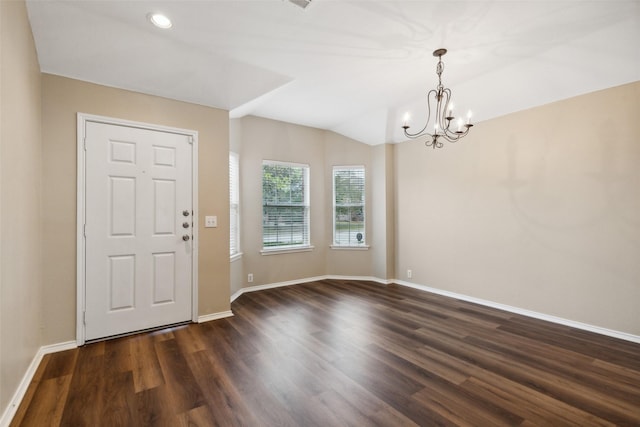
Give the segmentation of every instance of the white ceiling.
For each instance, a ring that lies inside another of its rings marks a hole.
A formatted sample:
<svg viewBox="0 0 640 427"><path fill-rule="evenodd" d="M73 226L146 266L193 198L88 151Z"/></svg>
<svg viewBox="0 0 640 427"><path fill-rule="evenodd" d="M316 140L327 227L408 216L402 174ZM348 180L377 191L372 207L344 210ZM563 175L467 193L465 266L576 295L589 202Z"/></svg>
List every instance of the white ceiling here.
<svg viewBox="0 0 640 427"><path fill-rule="evenodd" d="M425 111L424 95L437 84L433 49L448 48L442 82L453 91L453 100L460 110L472 108L476 122L588 92L640 80L640 1L533 0L395 1L314 0L305 10L285 0L165 0L157 1L135 0L77 1L27 0L41 71L111 86L229 110L232 118L253 115L335 131L370 145L402 141L401 122L405 112L410 111L417 127ZM161 11L173 20L173 29L157 29L145 18L149 12Z"/></svg>

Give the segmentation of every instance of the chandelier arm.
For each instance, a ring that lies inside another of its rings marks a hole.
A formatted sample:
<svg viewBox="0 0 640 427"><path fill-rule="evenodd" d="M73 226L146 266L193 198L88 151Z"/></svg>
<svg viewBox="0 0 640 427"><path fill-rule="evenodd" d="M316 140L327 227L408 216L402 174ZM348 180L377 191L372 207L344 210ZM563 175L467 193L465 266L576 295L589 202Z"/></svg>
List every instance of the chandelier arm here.
<svg viewBox="0 0 640 427"><path fill-rule="evenodd" d="M438 129L442 130L443 129L442 122L442 116L441 112L442 110L441 106L442 98L442 90L440 87L436 96L435 115L434 113L435 118L434 127L434 134L437 134Z"/></svg>
<svg viewBox="0 0 640 427"><path fill-rule="evenodd" d="M463 135L464 137L464 133L459 133L449 130L447 130L443 136L450 142L455 142L461 138Z"/></svg>
<svg viewBox="0 0 640 427"><path fill-rule="evenodd" d="M454 136L447 134L442 136L449 142L454 143L460 139L460 135L456 135Z"/></svg>
<svg viewBox="0 0 640 427"><path fill-rule="evenodd" d="M451 93L450 89L446 88L444 88L442 92L444 97L446 101L442 109L441 113L443 117L442 118L443 130L448 131L451 121L447 120L449 107L450 106L451 98Z"/></svg>
<svg viewBox="0 0 640 427"><path fill-rule="evenodd" d="M447 101L443 110L442 110L444 118L446 121L446 126L443 128L445 129L442 136L448 141L453 143L457 141L463 137L468 133L469 129L472 125L468 124L462 125L466 128L464 131L460 131L461 128L459 124L458 131L451 130L451 125L455 120L453 114L449 115L449 107L451 100L451 93L450 89L446 88L442 91L446 94Z"/></svg>
<svg viewBox="0 0 640 427"><path fill-rule="evenodd" d="M449 131L443 135L447 141L452 142L452 143L457 141L462 138L468 134L469 130L469 129L474 126L470 124L466 124L462 126L464 126L465 130L460 132L453 132Z"/></svg>
<svg viewBox="0 0 640 427"><path fill-rule="evenodd" d="M408 126L404 128L404 132L405 136L413 139L421 137L427 135L431 137L434 136L426 131L430 121L431 113L431 104L430 99L433 92L434 99L436 99L437 94L436 90L433 89L428 92L427 97L427 107L428 113L427 120L424 126L419 132L413 133L408 132Z"/></svg>

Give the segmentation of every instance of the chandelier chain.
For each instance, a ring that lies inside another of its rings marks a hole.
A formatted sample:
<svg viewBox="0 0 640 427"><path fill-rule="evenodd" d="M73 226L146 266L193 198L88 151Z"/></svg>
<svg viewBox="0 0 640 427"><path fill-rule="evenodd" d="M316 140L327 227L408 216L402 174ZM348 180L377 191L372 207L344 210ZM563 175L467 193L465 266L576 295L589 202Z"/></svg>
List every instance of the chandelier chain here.
<svg viewBox="0 0 640 427"><path fill-rule="evenodd" d="M436 72L438 76L438 89L442 89L443 87L441 77L442 73L444 69L444 65L441 59L441 56L439 56L439 62L437 63Z"/></svg>

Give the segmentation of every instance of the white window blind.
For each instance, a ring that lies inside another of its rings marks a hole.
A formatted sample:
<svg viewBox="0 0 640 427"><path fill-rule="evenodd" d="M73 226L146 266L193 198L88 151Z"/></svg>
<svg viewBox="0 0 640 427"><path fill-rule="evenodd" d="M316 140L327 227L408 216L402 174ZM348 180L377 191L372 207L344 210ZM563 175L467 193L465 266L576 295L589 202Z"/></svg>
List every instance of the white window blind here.
<svg viewBox="0 0 640 427"><path fill-rule="evenodd" d="M264 161L262 178L263 202L263 249L309 247L309 165L268 161Z"/></svg>
<svg viewBox="0 0 640 427"><path fill-rule="evenodd" d="M365 170L363 166L342 166L333 168L334 212L334 246L364 246L366 241L365 236Z"/></svg>
<svg viewBox="0 0 640 427"><path fill-rule="evenodd" d="M239 155L233 152L230 152L229 157L229 183L230 205L230 257L240 253L240 231L239 222L240 218L239 211Z"/></svg>

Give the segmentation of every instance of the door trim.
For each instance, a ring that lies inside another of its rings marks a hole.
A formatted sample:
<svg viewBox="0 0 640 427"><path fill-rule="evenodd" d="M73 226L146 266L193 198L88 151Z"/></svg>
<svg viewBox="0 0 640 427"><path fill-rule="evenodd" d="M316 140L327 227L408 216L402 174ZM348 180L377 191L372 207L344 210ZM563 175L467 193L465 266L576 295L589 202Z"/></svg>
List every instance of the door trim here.
<svg viewBox="0 0 640 427"><path fill-rule="evenodd" d="M78 347L85 344L86 330L84 322L84 314L86 306L85 291L86 270L84 229L85 225L86 176L85 141L86 137L85 132L87 122L93 122L112 125L117 125L189 136L193 144L192 153L192 205L194 224L192 231L193 235L192 248L192 285L191 289L192 295L192 322L198 322L198 246L199 242L198 231L199 216L198 211L198 132L194 130L183 129L96 115L77 113L77 178L76 255L76 293L77 299L76 304L77 308L76 317L76 340Z"/></svg>

